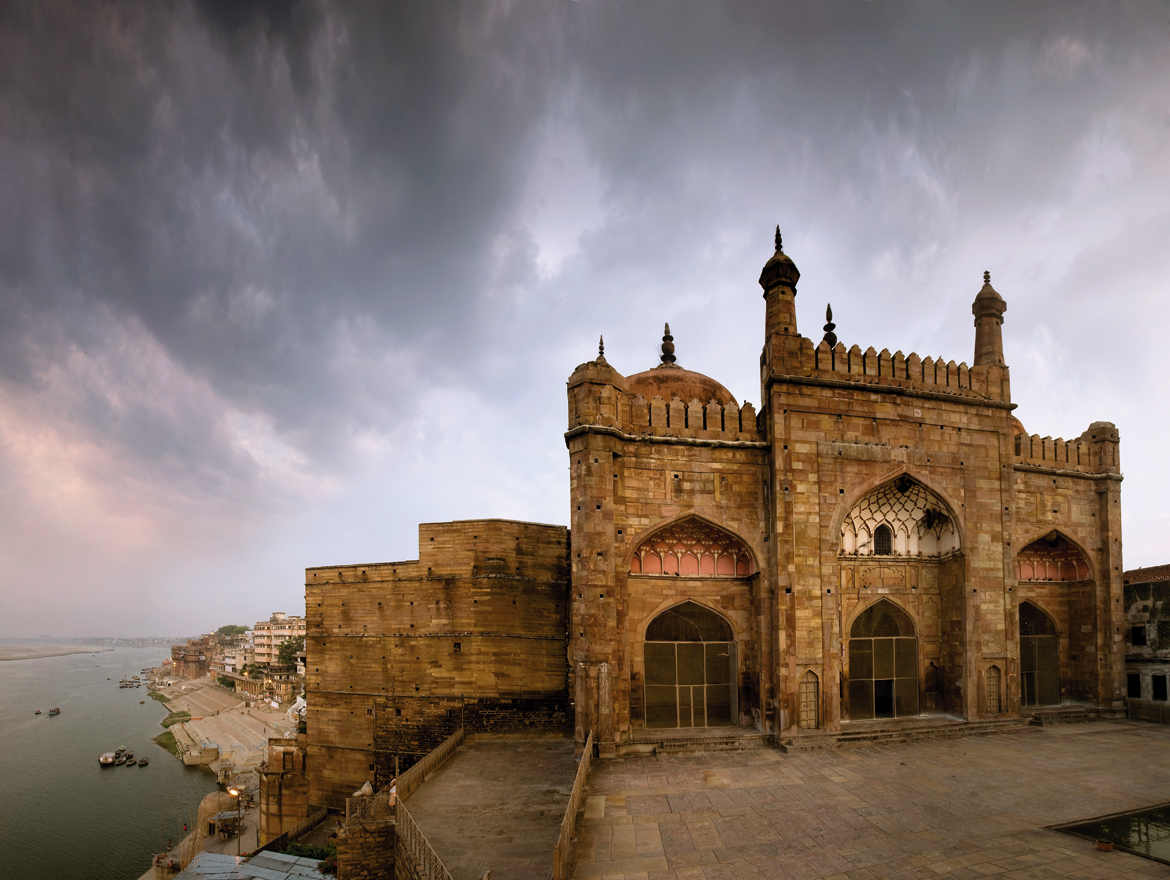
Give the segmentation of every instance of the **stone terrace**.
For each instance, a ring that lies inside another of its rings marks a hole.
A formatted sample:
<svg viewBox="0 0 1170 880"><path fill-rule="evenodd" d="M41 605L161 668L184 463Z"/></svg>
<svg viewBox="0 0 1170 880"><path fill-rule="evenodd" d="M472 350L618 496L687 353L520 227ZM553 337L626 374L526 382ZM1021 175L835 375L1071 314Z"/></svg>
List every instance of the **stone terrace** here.
<svg viewBox="0 0 1170 880"><path fill-rule="evenodd" d="M576 773L573 740L559 738L477 737L475 741L464 745L404 802L454 880L478 880L490 868L493 880L546 880L550 873L553 852Z"/></svg>
<svg viewBox="0 0 1170 880"><path fill-rule="evenodd" d="M575 877L633 880L789 880L793 878L1045 878L1107 878L1170 877L1170 867L1122 852L1099 853L1090 842L1045 830L1045 826L1166 802L1170 789L1170 727L1126 722L1097 722L1031 728L1020 733L787 755L771 750L628 757L594 763L580 829Z"/></svg>

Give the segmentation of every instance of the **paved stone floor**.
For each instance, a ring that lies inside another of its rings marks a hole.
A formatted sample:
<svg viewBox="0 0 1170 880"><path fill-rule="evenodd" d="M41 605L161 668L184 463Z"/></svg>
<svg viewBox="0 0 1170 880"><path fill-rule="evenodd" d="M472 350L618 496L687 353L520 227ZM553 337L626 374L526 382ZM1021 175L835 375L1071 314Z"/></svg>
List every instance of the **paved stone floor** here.
<svg viewBox="0 0 1170 880"><path fill-rule="evenodd" d="M789 880L793 878L1055 878L1129 878L1170 877L1170 867L1122 852L1099 853L1092 843L1047 830L1046 826L1170 801L1170 727L1123 722L1096 722L1027 729L1016 733L788 755L772 750L628 757L594 763L579 832L575 877L632 880Z"/></svg>
<svg viewBox="0 0 1170 880"><path fill-rule="evenodd" d="M452 757L404 802L424 835L455 880L479 880L489 868L493 880L548 880L553 854L577 769L572 738L481 739L460 747Z"/></svg>

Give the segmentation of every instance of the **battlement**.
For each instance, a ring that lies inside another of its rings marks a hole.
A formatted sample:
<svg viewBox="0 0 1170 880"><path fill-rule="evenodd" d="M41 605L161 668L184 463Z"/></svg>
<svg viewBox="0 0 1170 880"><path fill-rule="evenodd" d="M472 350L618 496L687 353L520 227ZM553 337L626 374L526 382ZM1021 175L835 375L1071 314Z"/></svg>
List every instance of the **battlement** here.
<svg viewBox="0 0 1170 880"><path fill-rule="evenodd" d="M1107 422L1096 422L1079 437L1071 440L1018 433L1014 439L1015 464L1019 465L1089 474L1120 473L1119 450L1119 435L1115 426Z"/></svg>
<svg viewBox="0 0 1170 880"><path fill-rule="evenodd" d="M627 434L735 441L758 441L760 435L755 407L745 400L742 406L731 400L725 406L714 400L704 403L697 399L685 402L675 395L668 403L660 395L648 400L640 394L626 394L629 417L626 421Z"/></svg>
<svg viewBox="0 0 1170 880"><path fill-rule="evenodd" d="M872 346L863 351L857 344L847 348L842 342L831 347L824 339L817 345L804 336L785 341L785 350L775 363L782 368L776 378L794 377L892 387L923 394L941 394L981 401L1010 401L1007 368L999 365L969 366L965 363L928 356L924 358L915 353L904 355L900 350L891 354L887 348L877 352ZM762 366L769 362L771 352L766 350L762 356Z"/></svg>

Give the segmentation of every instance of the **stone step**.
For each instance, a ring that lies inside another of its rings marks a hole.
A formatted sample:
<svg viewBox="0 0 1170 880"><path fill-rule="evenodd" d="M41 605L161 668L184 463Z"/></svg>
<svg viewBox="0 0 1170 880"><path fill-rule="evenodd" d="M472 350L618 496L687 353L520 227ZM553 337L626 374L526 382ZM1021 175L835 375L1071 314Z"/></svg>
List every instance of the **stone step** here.
<svg viewBox="0 0 1170 880"><path fill-rule="evenodd" d="M1029 723L1034 726L1041 726L1072 723L1081 723L1099 720L1100 716L1096 709L1070 712L1065 711L1057 712L1039 712L1030 716Z"/></svg>
<svg viewBox="0 0 1170 880"><path fill-rule="evenodd" d="M618 747L617 754L660 754L690 751L712 751L747 750L768 747L774 745L774 736L749 728L720 729L718 733L708 729L696 729L692 732L666 731L639 731L627 742Z"/></svg>
<svg viewBox="0 0 1170 880"><path fill-rule="evenodd" d="M1012 718L984 721L894 725L848 730L837 733L810 734L790 737L781 741L780 749L787 753L825 749L839 749L934 739L951 738L1007 732L1020 732L1027 729L1024 719Z"/></svg>
<svg viewBox="0 0 1170 880"><path fill-rule="evenodd" d="M666 753L684 751L732 750L746 750L766 747L772 745L772 735L762 734L722 737L668 738L655 745L655 753Z"/></svg>

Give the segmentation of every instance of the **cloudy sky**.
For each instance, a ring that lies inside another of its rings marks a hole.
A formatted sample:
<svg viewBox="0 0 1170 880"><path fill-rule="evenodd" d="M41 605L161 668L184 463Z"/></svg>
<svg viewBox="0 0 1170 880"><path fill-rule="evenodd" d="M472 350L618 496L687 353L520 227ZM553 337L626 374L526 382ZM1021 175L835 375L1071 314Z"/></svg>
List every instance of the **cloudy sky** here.
<svg viewBox="0 0 1170 880"><path fill-rule="evenodd" d="M184 635L302 609L305 566L416 558L418 522L492 516L568 523L564 380L605 334L607 359L625 374L654 366L663 321L671 321L681 364L709 374L757 405L763 304L756 281L778 222L802 277L797 303L801 331L816 338L829 301L843 342L970 361L974 338L970 306L986 268L1009 305L1003 332L1018 415L1031 433L1074 438L1097 419L1121 429L1126 567L1170 562L1164 437L1169 433L1166 351L1170 314L1170 7L1160 2L968 4L847 0L811 3L554 0L548 2L224 3L3 3L0 12L0 635Z"/></svg>

